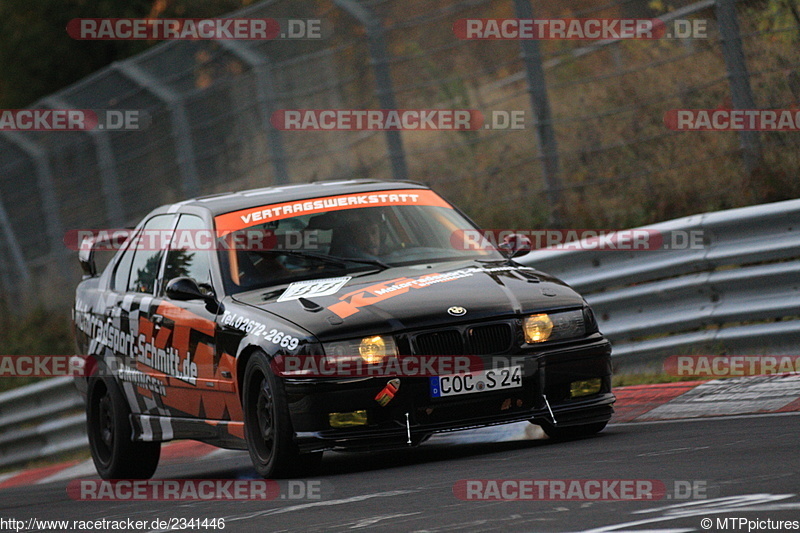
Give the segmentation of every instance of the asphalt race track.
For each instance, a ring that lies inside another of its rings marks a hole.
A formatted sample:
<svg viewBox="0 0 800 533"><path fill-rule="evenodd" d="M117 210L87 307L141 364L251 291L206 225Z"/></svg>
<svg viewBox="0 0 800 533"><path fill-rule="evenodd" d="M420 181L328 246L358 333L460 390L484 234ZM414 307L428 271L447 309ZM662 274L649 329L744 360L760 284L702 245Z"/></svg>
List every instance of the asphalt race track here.
<svg viewBox="0 0 800 533"><path fill-rule="evenodd" d="M66 494L67 481L11 488L0 492L0 517L70 520L118 519L151 520L155 518L225 518L225 531L426 531L430 532L461 531L748 531L747 524L738 520L800 520L800 461L797 438L800 433L800 419L796 412L666 421L612 424L599 436L558 444L542 438L536 427L522 424L442 436L414 449L368 454L326 454L321 474L317 476L320 498L312 500L143 502L139 501L75 501ZM559 498L551 501L463 501L454 495L454 484L471 479L602 480L647 480L663 482L669 494L657 501L590 501ZM200 461L159 467L156 479L255 478L246 453L224 452ZM701 527L703 517L712 519L711 529ZM723 530L724 518L735 519Z"/></svg>

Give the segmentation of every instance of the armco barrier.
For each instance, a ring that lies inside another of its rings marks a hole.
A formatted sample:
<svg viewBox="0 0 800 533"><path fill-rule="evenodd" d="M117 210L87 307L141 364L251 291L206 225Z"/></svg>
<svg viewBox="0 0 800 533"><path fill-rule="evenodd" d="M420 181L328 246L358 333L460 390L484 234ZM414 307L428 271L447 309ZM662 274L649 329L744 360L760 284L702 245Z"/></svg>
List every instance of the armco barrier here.
<svg viewBox="0 0 800 533"><path fill-rule="evenodd" d="M72 377L57 377L0 394L0 467L7 467L53 456L62 453L88 448L83 410L83 401L74 385Z"/></svg>
<svg viewBox="0 0 800 533"><path fill-rule="evenodd" d="M576 246L574 250L538 250L518 260L559 277L583 294L597 315L601 329L613 343L617 370L658 370L665 356L676 354L797 354L800 343L800 199L774 203L693 216L648 226L648 230L670 234L698 232L702 235L702 246L695 249L667 249L652 251L591 250Z"/></svg>

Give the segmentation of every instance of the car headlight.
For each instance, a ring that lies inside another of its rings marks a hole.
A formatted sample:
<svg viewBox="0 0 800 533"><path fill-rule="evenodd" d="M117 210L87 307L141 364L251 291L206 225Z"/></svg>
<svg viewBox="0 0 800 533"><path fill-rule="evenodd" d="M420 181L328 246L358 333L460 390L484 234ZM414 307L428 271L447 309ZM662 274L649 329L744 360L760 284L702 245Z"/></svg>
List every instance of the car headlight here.
<svg viewBox="0 0 800 533"><path fill-rule="evenodd" d="M393 340L389 339L389 346L387 346L387 338L380 336L367 337L362 339L359 345L359 353L362 359L367 363L372 364L380 362L386 357L392 355L396 356L396 349Z"/></svg>
<svg viewBox="0 0 800 533"><path fill-rule="evenodd" d="M534 314L524 318L523 327L524 336L527 343L532 344L555 340L561 340L585 336L586 328L583 309L564 312Z"/></svg>
<svg viewBox="0 0 800 533"><path fill-rule="evenodd" d="M526 342L531 343L536 343L543 342L549 339L553 328L553 322L547 314L537 314L526 317L523 321L523 328Z"/></svg>
<svg viewBox="0 0 800 533"><path fill-rule="evenodd" d="M358 339L328 343L323 344L326 355L337 359L346 358L360 358L364 362L368 364L374 364L379 363L390 357L397 357L398 351L395 341L391 336L385 336L377 335Z"/></svg>

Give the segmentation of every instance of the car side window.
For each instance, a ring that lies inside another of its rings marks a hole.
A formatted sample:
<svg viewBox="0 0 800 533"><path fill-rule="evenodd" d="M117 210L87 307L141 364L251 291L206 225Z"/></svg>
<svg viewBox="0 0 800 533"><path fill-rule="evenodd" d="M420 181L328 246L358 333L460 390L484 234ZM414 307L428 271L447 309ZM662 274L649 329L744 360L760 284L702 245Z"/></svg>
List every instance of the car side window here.
<svg viewBox="0 0 800 533"><path fill-rule="evenodd" d="M165 232L171 229L175 219L175 215L159 215L150 219L144 226L136 247L132 246L131 249L135 248L128 285L128 291L149 294L154 294L159 270L167 240Z"/></svg>
<svg viewBox="0 0 800 533"><path fill-rule="evenodd" d="M128 283L135 247L129 243L126 249L121 252L122 255L116 264L111 286L111 289L120 292L125 292L127 289Z"/></svg>
<svg viewBox="0 0 800 533"><path fill-rule="evenodd" d="M213 245L213 233L205 222L200 217L192 215L181 215L168 252L164 276L165 284L174 278L184 276L192 278L199 284L211 286L211 265L210 250L201 249L207 244Z"/></svg>

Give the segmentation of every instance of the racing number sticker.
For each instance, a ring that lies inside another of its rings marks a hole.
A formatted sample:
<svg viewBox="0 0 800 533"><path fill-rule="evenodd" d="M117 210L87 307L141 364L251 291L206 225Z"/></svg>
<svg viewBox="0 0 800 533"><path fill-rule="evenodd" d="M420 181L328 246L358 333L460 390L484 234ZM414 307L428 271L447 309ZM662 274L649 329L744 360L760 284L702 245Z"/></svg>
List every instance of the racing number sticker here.
<svg viewBox="0 0 800 533"><path fill-rule="evenodd" d="M339 291L353 277L340 277L336 278L332 278L302 281L291 283L277 300L277 302L281 302L293 300L303 297L307 298L311 297L332 295Z"/></svg>

